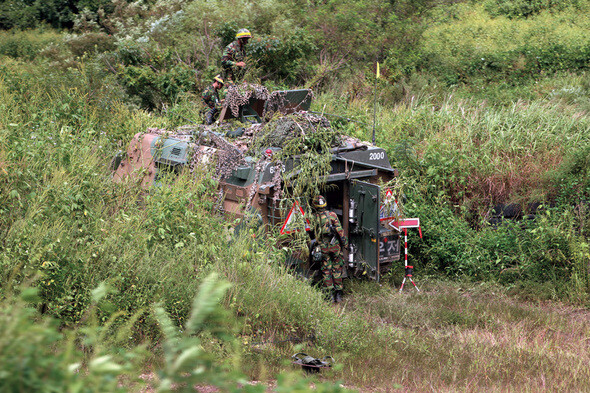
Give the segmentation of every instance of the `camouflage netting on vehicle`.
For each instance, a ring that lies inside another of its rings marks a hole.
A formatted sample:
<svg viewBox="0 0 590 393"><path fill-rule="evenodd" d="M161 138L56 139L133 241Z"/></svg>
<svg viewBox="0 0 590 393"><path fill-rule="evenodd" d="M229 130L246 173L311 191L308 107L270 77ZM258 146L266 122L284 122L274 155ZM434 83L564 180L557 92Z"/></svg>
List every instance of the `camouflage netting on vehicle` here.
<svg viewBox="0 0 590 393"><path fill-rule="evenodd" d="M224 139L211 132L206 133L201 133L201 135L206 135L216 147L218 149L216 167L214 175L220 179L230 176L235 168L241 165L245 164L245 158L242 151ZM192 163L194 166L195 160L199 160L198 154L193 154L193 161ZM197 164L202 161L196 161ZM197 141L198 145L199 141Z"/></svg>
<svg viewBox="0 0 590 393"><path fill-rule="evenodd" d="M284 114L294 110L297 105L285 98L285 92L278 91L270 94L265 87L257 84L241 83L241 84L229 86L224 105L237 117L240 107L248 103L253 98L267 101L262 119L272 119L265 123L246 126L231 121L213 125L191 125L181 127L174 132L151 128L146 132L162 135L163 139L171 137L195 144L187 160L192 171L198 166L206 163L215 165L215 177L221 179L230 176L235 168L246 164L246 155L256 157L259 162L267 159L263 153L269 147L280 148L281 152L272 156L273 165L288 156L301 154L310 155L310 160L316 163L325 161L329 164L330 149L348 144L360 145L359 141L354 138L346 137L339 135L325 116L308 112L299 112ZM311 99L311 89L303 98L298 97L297 101ZM244 133L234 134L237 128L243 128Z"/></svg>
<svg viewBox="0 0 590 393"><path fill-rule="evenodd" d="M331 131L331 124L325 117L307 112L299 112L293 114L277 117L256 132L253 136L254 139L252 145L254 147L282 147L288 142L296 138L307 137L327 131ZM327 136L331 139L327 142L334 147L341 145L341 138L334 133Z"/></svg>
<svg viewBox="0 0 590 393"><path fill-rule="evenodd" d="M215 157L215 169L214 173L216 178L221 179L228 176L239 166L244 164L244 153L234 145L212 131L212 127L203 125L196 125L194 126L185 126L181 127L175 132L171 132L163 129L149 128L147 133L161 135L163 140L167 138L173 138L196 144L198 148L191 150L190 155L187 159L192 172L197 167L202 164L211 162L211 157ZM222 131L219 127L216 131Z"/></svg>
<svg viewBox="0 0 590 393"><path fill-rule="evenodd" d="M268 90L263 86L255 84L243 83L241 84L231 85L228 87L225 99L225 104L232 112L233 116L238 117L240 107L246 104L253 98L263 100L268 100L271 96Z"/></svg>

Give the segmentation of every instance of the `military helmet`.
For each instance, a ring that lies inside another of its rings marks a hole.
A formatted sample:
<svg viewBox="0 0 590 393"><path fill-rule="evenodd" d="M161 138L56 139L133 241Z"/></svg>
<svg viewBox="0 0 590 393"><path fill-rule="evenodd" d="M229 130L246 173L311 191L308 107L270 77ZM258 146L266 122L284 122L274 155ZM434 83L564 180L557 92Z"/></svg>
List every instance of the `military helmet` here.
<svg viewBox="0 0 590 393"><path fill-rule="evenodd" d="M315 197L314 198L312 203L314 207L318 209L326 208L327 204L326 200L322 195L318 195Z"/></svg>
<svg viewBox="0 0 590 393"><path fill-rule="evenodd" d="M217 75L214 77L214 81L216 81L222 84L223 86L224 84L224 82L220 75Z"/></svg>
<svg viewBox="0 0 590 393"><path fill-rule="evenodd" d="M249 30L244 28L243 28L239 30L236 35L236 39L245 38L251 38L252 36Z"/></svg>

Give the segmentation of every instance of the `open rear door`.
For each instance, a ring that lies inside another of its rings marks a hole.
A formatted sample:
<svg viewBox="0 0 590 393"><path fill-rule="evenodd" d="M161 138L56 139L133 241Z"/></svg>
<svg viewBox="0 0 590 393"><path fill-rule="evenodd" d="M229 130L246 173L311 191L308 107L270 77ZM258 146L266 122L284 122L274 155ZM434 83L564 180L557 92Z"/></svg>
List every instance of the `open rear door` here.
<svg viewBox="0 0 590 393"><path fill-rule="evenodd" d="M349 230L349 241L352 247L352 263L357 265L359 268L363 266L367 267L368 272L374 274L378 279L379 271L379 239L380 223L379 214L381 202L380 199L380 187L374 184L353 180L350 185L350 197L351 201L354 205L354 212Z"/></svg>

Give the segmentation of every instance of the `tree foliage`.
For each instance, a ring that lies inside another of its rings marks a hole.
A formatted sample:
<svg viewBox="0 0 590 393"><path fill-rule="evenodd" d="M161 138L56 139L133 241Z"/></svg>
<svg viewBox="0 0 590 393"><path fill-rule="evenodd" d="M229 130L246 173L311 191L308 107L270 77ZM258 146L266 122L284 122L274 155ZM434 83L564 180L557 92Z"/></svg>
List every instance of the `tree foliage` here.
<svg viewBox="0 0 590 393"><path fill-rule="evenodd" d="M22 28L32 28L44 23L50 25L55 28L72 28L74 25L74 20L77 14L86 9L95 12L99 10L109 13L113 11L113 6L110 0L2 0L0 3L0 29Z"/></svg>

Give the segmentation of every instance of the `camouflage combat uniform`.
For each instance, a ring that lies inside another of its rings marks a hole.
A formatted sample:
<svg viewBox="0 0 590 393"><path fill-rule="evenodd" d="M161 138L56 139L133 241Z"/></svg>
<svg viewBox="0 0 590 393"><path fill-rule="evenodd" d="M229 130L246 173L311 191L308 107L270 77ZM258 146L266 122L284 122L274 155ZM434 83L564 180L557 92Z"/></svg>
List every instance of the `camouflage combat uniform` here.
<svg viewBox="0 0 590 393"><path fill-rule="evenodd" d="M222 76L225 82L232 83L237 82L243 75L243 68L235 65L238 62L245 61L246 53L245 49L245 45L241 47L237 39L225 47L222 57L221 62L223 72Z"/></svg>
<svg viewBox="0 0 590 393"><path fill-rule="evenodd" d="M343 291L343 285L342 278L344 266L344 262L343 251L337 238L332 232L330 228L330 222L334 226L336 230L340 235L346 248L347 240L344 235L344 231L338 218L336 213L330 211L322 210L316 213L320 226L318 237L318 241L322 252L322 270L324 286L330 290L339 291Z"/></svg>
<svg viewBox="0 0 590 393"><path fill-rule="evenodd" d="M221 105L218 92L211 83L202 93L202 97L203 103L210 109L206 109L205 116L205 121L207 125L212 124L215 120L215 118L219 111Z"/></svg>

